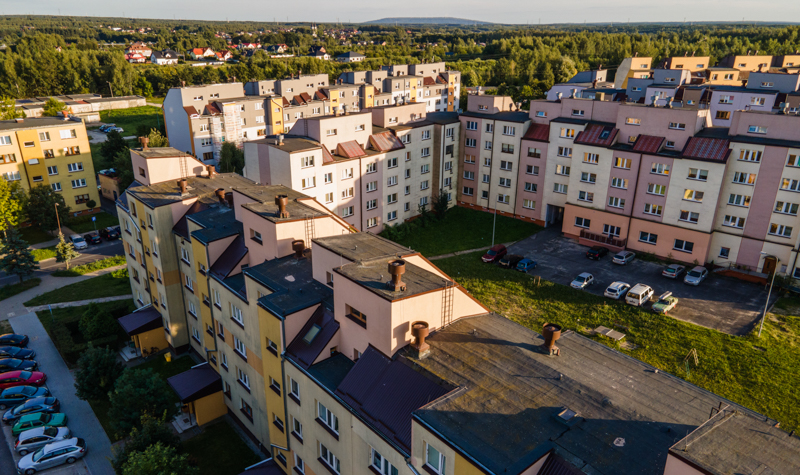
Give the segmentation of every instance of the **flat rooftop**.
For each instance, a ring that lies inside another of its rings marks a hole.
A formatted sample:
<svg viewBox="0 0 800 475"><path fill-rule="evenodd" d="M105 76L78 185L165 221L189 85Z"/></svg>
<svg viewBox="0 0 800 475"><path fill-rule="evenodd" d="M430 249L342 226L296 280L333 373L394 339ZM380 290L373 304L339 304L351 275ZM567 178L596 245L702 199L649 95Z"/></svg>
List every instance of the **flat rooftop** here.
<svg viewBox="0 0 800 475"><path fill-rule="evenodd" d="M236 220L234 210L224 205L220 204L187 216L187 219L194 222L203 228L196 230L190 234L201 242L206 244L227 237L241 233L243 229L242 223Z"/></svg>
<svg viewBox="0 0 800 475"><path fill-rule="evenodd" d="M553 358L541 352L540 348L544 341L540 335L497 314L461 319L441 330L432 333L427 340L431 347L430 355L420 361L404 348L402 354L420 367L459 387L453 392L414 412L414 418L437 431L452 445L463 450L495 474L520 473L550 448L582 472L621 475L662 475L670 447L708 420L711 409L722 404L763 419L746 409L698 387L574 332L565 331L557 342L561 355ZM560 417L564 409L576 413L575 417Z"/></svg>
<svg viewBox="0 0 800 475"><path fill-rule="evenodd" d="M266 144L287 152L288 153L292 153L309 150L315 150L321 148L321 144L307 137L296 135L284 135L282 145L279 143L275 143L279 140L277 135L271 135L261 139L250 141L247 143Z"/></svg>
<svg viewBox="0 0 800 475"><path fill-rule="evenodd" d="M188 154L172 147L149 147L147 148L141 148L131 149L131 151L147 159L167 158L182 157L192 157Z"/></svg>
<svg viewBox="0 0 800 475"><path fill-rule="evenodd" d="M267 261L258 265L245 268L242 272L274 292L258 299L259 304L279 317L284 317L303 309L318 304L324 300L332 298L333 292L331 288L315 280L313 276L311 260L307 258L297 259L292 255Z"/></svg>
<svg viewBox="0 0 800 475"><path fill-rule="evenodd" d="M40 118L25 118L21 121L13 120L4 120L0 121L0 130L14 130L35 129L47 127L71 126L76 127L84 122L81 120L64 120L63 118L51 117L42 117Z"/></svg>
<svg viewBox="0 0 800 475"><path fill-rule="evenodd" d="M308 196L282 185L269 185L265 186L250 186L235 188L236 191L256 201L242 205L242 207L251 211L266 219L275 223L302 220L300 219L328 216L329 214L304 204L297 200L302 198L311 199ZM286 209L290 216L286 218L280 217L278 206L275 202L276 195L286 195L288 198Z"/></svg>
<svg viewBox="0 0 800 475"><path fill-rule="evenodd" d="M153 208L187 200L197 198L201 201L210 204L219 203L215 191L221 188L227 191L237 187L253 187L254 183L250 180L235 173L220 174L216 173L211 177L201 177L191 176L187 177L187 192L182 195L176 180L171 180L146 186L129 187L126 191L146 205Z"/></svg>
<svg viewBox="0 0 800 475"><path fill-rule="evenodd" d="M351 261L359 259L371 259L388 256L399 256L409 254L415 252L410 249L387 239L370 233L363 232L338 235L313 239L313 243L323 247Z"/></svg>
<svg viewBox="0 0 800 475"><path fill-rule="evenodd" d="M371 259L359 259L354 262L345 264L333 270L340 274L357 283L368 290L390 301L398 300L416 295L445 288L446 280L442 277L407 261L405 263L405 272L400 279L405 285L405 290L396 291L388 286L391 279L388 269L389 262L396 260L396 256L390 256Z"/></svg>

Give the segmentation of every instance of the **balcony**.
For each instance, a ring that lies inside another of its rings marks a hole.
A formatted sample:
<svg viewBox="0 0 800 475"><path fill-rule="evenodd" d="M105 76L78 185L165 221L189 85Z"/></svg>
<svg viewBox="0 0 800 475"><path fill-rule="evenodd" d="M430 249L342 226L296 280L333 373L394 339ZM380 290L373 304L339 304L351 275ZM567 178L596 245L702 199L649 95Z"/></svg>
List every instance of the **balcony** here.
<svg viewBox="0 0 800 475"><path fill-rule="evenodd" d="M612 247L623 249L626 247L627 239L619 239L611 236L589 232L585 230L580 230L580 238L598 243L605 244Z"/></svg>

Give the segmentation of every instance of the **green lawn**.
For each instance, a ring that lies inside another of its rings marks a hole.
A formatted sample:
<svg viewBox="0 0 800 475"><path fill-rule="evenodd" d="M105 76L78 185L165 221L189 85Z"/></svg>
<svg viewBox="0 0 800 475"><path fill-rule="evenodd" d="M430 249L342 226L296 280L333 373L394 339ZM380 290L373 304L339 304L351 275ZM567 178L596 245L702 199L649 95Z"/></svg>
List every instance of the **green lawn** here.
<svg viewBox="0 0 800 475"><path fill-rule="evenodd" d="M158 356L149 358L146 362L135 367L138 369L152 369L165 380L173 376L186 371L197 364L192 358L187 355L176 358L169 362L168 363L163 355Z"/></svg>
<svg viewBox="0 0 800 475"><path fill-rule="evenodd" d="M260 457L251 450L227 421L222 421L214 425L205 428L202 433L182 443L181 448L183 452L189 454L189 461L200 468L200 475L235 475L242 472L245 468L260 461Z"/></svg>
<svg viewBox="0 0 800 475"><path fill-rule="evenodd" d="M56 257L56 252L55 250L56 246L52 246L44 248L36 249L31 250L36 261L37 262L48 259Z"/></svg>
<svg viewBox="0 0 800 475"><path fill-rule="evenodd" d="M480 260L480 253L472 253L435 261L437 266L454 278L476 298L491 309L539 333L544 323L553 322L619 349L618 343L603 337L591 336L590 330L600 325L619 329L627 335L624 341L636 345L637 349L620 351L699 386L780 421L784 430L800 429L800 408L796 403L796 392L800 384L800 373L797 369L800 355L800 300L781 301L776 307L776 313L769 315L760 339L753 333L743 337L734 336L648 312L565 286L544 281L538 286L529 275L483 264ZM683 359L692 348L697 350L700 364L687 374Z"/></svg>
<svg viewBox="0 0 800 475"><path fill-rule="evenodd" d="M432 221L423 227L417 224L418 220L405 223L406 231L399 236L389 231L384 231L381 235L421 253L426 257L430 257L465 250L487 247L491 245L494 214L461 207L453 207L445 214L445 218L440 221ZM532 223L497 215L495 243L503 243L517 241L540 231L541 227Z"/></svg>
<svg viewBox="0 0 800 475"><path fill-rule="evenodd" d="M124 256L113 256L86 264L73 267L68 270L58 270L53 272L52 275L58 277L72 277L79 276L99 270L111 267L119 266L125 264L126 260Z"/></svg>
<svg viewBox="0 0 800 475"><path fill-rule="evenodd" d="M160 129L164 126L163 112L161 108L153 106L142 106L131 108L105 111L101 111L101 120L105 123L113 123L118 127L124 128L123 136L136 135L138 127L143 126Z"/></svg>
<svg viewBox="0 0 800 475"><path fill-rule="evenodd" d="M25 291L40 285L42 279L38 278L32 278L19 283L11 284L0 287L0 301L4 300Z"/></svg>
<svg viewBox="0 0 800 475"><path fill-rule="evenodd" d="M29 226L31 227L22 228L18 229L22 238L30 245L48 241L56 239L48 233L38 228L39 227Z"/></svg>
<svg viewBox="0 0 800 475"><path fill-rule="evenodd" d="M95 230L99 230L107 227L120 225L118 217L105 212L100 212L92 215L86 215L77 217L70 219L66 226L78 234L84 234ZM92 221L92 217L96 218L95 222Z"/></svg>
<svg viewBox="0 0 800 475"><path fill-rule="evenodd" d="M127 295L131 293L130 283L128 277L127 272L112 272L71 284L65 286L40 295L24 303L25 306L29 307L64 302L93 299L114 296ZM115 274L120 275L115 278Z"/></svg>

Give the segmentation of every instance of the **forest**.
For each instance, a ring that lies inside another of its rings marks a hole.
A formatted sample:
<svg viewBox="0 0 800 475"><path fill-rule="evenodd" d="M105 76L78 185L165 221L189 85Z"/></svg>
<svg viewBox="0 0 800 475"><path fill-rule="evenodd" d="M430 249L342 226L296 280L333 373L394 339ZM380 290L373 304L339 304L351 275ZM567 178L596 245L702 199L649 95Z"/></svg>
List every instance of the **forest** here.
<svg viewBox="0 0 800 475"><path fill-rule="evenodd" d="M693 26L677 24L526 26L480 25L467 27L424 25L403 28L386 25L319 25L315 38L310 24L279 24L263 22L219 22L38 16L7 16L0 19L0 94L13 98L84 93L160 96L183 81L188 84L279 78L298 73L327 73L333 81L342 71L376 69L382 65L444 60L449 68L461 71L464 85L498 87L524 100L541 97L554 83L567 80L577 71L601 66L609 70L609 78L622 59L635 53L654 58L654 65L668 56L690 54L712 57L712 64L726 55L753 52L777 55L800 50L800 27L782 25L706 24ZM183 53L194 47L235 50L234 46L243 42L288 45L298 57L271 59L261 50L247 58L236 50L233 62L218 66L128 64L124 58L124 47L134 41L150 42L154 49L170 48ZM360 63L342 64L304 56L311 45L323 45L331 55L353 50L365 53L368 59ZM343 41L336 37L343 31L358 31Z"/></svg>

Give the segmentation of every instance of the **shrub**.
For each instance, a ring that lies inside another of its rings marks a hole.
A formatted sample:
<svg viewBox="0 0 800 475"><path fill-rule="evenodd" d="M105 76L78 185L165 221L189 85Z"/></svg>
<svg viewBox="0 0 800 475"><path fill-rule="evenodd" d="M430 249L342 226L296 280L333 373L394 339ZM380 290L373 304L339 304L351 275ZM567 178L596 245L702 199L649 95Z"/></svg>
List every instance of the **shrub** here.
<svg viewBox="0 0 800 475"><path fill-rule="evenodd" d="M146 414L141 417L141 429L135 428L131 431L129 437L121 450L114 450L114 457L112 461L112 465L116 473L122 473L125 465L132 454L146 451L148 447L159 443L166 447L172 447L177 448L180 440L166 424L167 419L164 414L159 418Z"/></svg>
<svg viewBox="0 0 800 475"><path fill-rule="evenodd" d="M88 340L92 340L112 335L116 332L117 324L114 318L106 311L101 310L97 303L90 303L81 317L79 324L80 330Z"/></svg>
<svg viewBox="0 0 800 475"><path fill-rule="evenodd" d="M88 348L81 355L77 362L78 367L75 373L75 379L76 395L82 400L96 400L108 397L108 393L114 386L124 368L117 358L116 352L109 348L94 347L90 344Z"/></svg>
<svg viewBox="0 0 800 475"><path fill-rule="evenodd" d="M140 424L142 415L146 414L163 414L167 417L171 417L176 413L175 395L165 381L153 370L149 369L126 369L115 383L114 390L109 393L111 405L108 415L114 428L120 433L127 433Z"/></svg>

